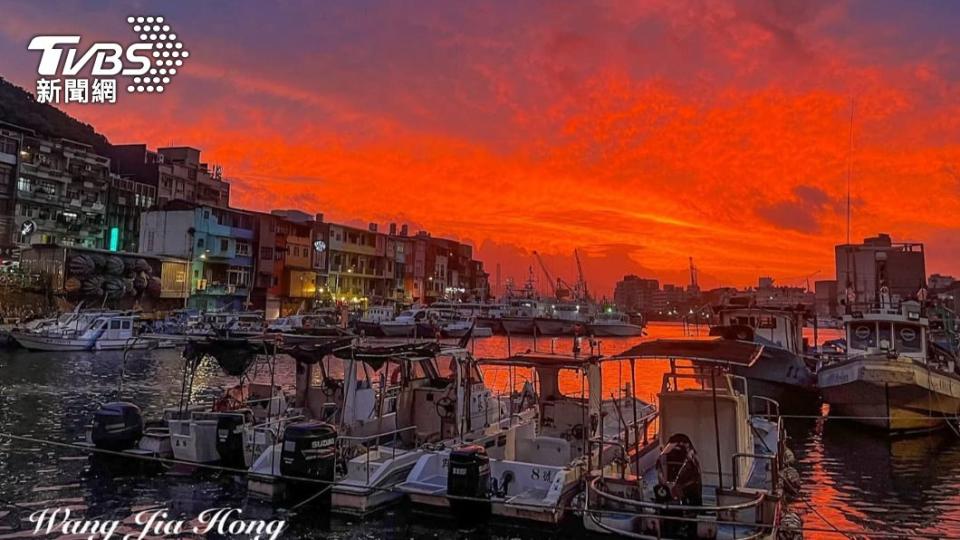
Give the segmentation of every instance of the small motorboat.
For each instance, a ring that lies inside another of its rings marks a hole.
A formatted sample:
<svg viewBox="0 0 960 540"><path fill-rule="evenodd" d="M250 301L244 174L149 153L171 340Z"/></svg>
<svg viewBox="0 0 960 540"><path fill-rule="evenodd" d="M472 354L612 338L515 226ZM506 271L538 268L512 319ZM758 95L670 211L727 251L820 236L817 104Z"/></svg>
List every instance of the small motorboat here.
<svg viewBox="0 0 960 540"><path fill-rule="evenodd" d="M612 309L609 309L596 315L594 319L588 326L588 332L594 336L601 337L627 337L642 336L644 329L643 325L636 324L630 321L630 317L626 314Z"/></svg>

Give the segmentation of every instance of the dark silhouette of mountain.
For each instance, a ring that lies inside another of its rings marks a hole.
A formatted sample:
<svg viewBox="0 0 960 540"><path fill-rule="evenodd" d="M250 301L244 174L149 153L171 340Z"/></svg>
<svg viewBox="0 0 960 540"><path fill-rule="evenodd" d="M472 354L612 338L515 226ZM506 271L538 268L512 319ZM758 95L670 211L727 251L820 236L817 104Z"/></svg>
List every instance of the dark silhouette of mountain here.
<svg viewBox="0 0 960 540"><path fill-rule="evenodd" d="M0 121L31 129L38 134L54 138L64 138L91 145L97 154L106 155L111 145L106 137L96 132L92 126L77 120L49 104L37 103L32 94L0 77Z"/></svg>

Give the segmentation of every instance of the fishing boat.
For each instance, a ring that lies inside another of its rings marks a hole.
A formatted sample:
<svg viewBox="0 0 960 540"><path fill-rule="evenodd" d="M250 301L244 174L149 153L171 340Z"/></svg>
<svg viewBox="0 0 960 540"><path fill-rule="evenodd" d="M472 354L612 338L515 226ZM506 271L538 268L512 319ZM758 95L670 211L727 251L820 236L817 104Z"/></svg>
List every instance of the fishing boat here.
<svg viewBox="0 0 960 540"><path fill-rule="evenodd" d="M329 338L352 335L349 329L342 327L337 321L337 313L331 310L314 313L292 315L274 320L267 327L267 333L279 336L282 341L288 344L314 341L318 339L323 341Z"/></svg>
<svg viewBox="0 0 960 540"><path fill-rule="evenodd" d="M262 336L265 328L265 319L262 311L248 311L234 312L212 311L202 314L199 323L187 328L185 334L192 337L207 337L212 336L230 338L241 338Z"/></svg>
<svg viewBox="0 0 960 540"><path fill-rule="evenodd" d="M380 327L381 323L393 319L395 314L395 308L391 305L376 305L370 307L365 310L358 320L355 321L353 326L356 334L372 337L380 337L384 335Z"/></svg>
<svg viewBox="0 0 960 540"><path fill-rule="evenodd" d="M957 370L956 338L934 340L928 311L919 301L909 300L894 304L886 293L881 293L878 305L851 311L843 317L846 337L846 353L839 358L827 360L818 373L818 383L826 402L830 403L830 414L894 432L916 432L946 427L948 422L956 422L960 413L960 375Z"/></svg>
<svg viewBox="0 0 960 540"><path fill-rule="evenodd" d="M49 351L53 352L107 350L142 349L174 346L173 342L165 339L156 339L141 335L141 325L137 316L125 312L96 311L92 312L76 312L60 318L55 322L50 322L31 329L12 329L9 334L20 346L33 351Z"/></svg>
<svg viewBox="0 0 960 540"><path fill-rule="evenodd" d="M659 433L654 450L632 460L609 467L588 479L583 504L583 523L587 530L631 538L682 539L776 539L782 515L782 497L779 476L783 464L784 432L775 401L749 395L744 379L732 373L731 366L750 366L760 358L764 345L716 338L702 339L663 339L642 343L614 357L625 361L668 360L671 368L664 376L658 397ZM764 415L750 416L750 398L761 400L769 406Z"/></svg>
<svg viewBox="0 0 960 540"><path fill-rule="evenodd" d="M644 325L632 323L628 315L611 308L609 308L597 314L593 320L588 326L588 332L594 336L615 337L631 337L643 335Z"/></svg>
<svg viewBox="0 0 960 540"><path fill-rule="evenodd" d="M409 337L418 334L418 323L425 322L428 313L425 308L416 308L400 312L393 320L385 320L380 323L380 329L384 336L389 337Z"/></svg>
<svg viewBox="0 0 960 540"><path fill-rule="evenodd" d="M282 441L267 450L250 467L249 490L258 496L272 498L301 493L308 498L316 494L322 486L302 485L280 477L306 478L330 483L330 506L334 512L363 515L399 500L403 494L392 489L406 477L426 446L443 447L458 437L475 437L496 444L500 422L508 416L486 386L469 353L461 347L443 348L435 342L372 348L349 344L310 348L300 347L283 349L298 361L296 406L302 410L305 421L287 424ZM303 446L300 442L309 436L320 437L330 441L329 465L321 468L300 466L307 461L297 457Z"/></svg>
<svg viewBox="0 0 960 540"><path fill-rule="evenodd" d="M499 445L489 445L466 442L461 446L425 453L399 488L417 506L451 511L458 521L469 522L486 515L544 524L558 524L567 516L569 507L590 470L630 456L644 446L648 428L656 414L652 406L634 397L627 387L620 396L604 398L600 357L545 354L526 354L500 359L484 359L480 361L489 374L499 371L515 382L517 369L529 375L523 391L511 397L514 412L531 406L539 413L533 422L515 418L516 426Z"/></svg>
<svg viewBox="0 0 960 540"><path fill-rule="evenodd" d="M733 373L747 379L751 395L765 396L778 402L785 412L803 412L819 407L819 393L815 371L818 360L814 356L803 335L804 323L811 314L802 306L757 306L751 297L737 297L713 308L718 322L710 328L710 335L735 340L754 342L764 345L761 357L750 366L732 365Z"/></svg>
<svg viewBox="0 0 960 540"><path fill-rule="evenodd" d="M557 302L546 307L542 316L535 317L534 322L537 335L546 336L566 336L586 333L587 326L592 317L590 305L585 303L563 302Z"/></svg>

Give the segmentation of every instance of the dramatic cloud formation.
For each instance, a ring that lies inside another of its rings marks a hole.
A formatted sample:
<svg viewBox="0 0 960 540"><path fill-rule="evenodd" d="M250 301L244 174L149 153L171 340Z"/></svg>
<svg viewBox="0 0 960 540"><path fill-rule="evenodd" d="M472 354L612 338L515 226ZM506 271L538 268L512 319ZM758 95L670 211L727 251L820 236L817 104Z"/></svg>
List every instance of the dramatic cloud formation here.
<svg viewBox="0 0 960 540"><path fill-rule="evenodd" d="M502 276L524 280L535 250L545 255L552 272L574 279L573 249L581 248L588 279L607 295L618 274L633 273L684 282L688 257L694 257L707 286L753 283L759 273L797 284L817 270L820 277L833 274L832 245L845 239L847 166L852 164L853 238L889 231L895 238L927 242L930 271L953 271L960 262L956 241L960 161L960 60L954 35L960 16L947 3L777 1L697 2L656 0L648 2L586 1L463 4L447 2L322 3L194 2L118 6L65 2L55 9L29 2L6 2L0 25L0 74L29 89L35 85L37 56L24 47L36 33L81 32L86 39L123 39L127 13L157 12L176 25L192 60L163 95L124 95L115 107L71 106L68 112L94 125L114 141L197 146L234 181L234 205L253 208L298 207L336 220L413 221L434 233L474 241L492 273L500 262ZM854 108L852 163L850 150L851 104Z"/></svg>

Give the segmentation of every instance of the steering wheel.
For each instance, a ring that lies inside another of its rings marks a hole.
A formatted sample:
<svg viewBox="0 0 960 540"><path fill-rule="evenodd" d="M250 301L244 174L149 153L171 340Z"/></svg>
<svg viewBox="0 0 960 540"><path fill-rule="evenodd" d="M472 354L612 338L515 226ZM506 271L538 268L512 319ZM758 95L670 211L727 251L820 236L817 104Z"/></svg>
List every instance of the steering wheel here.
<svg viewBox="0 0 960 540"><path fill-rule="evenodd" d="M324 395L328 397L333 397L338 391L342 390L343 386L343 381L335 379L324 379L323 384L321 390Z"/></svg>
<svg viewBox="0 0 960 540"><path fill-rule="evenodd" d="M436 401L435 405L438 416L445 417L453 416L455 407L455 403L453 399L447 395L445 395Z"/></svg>

